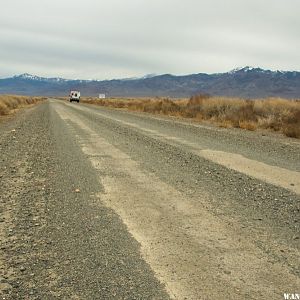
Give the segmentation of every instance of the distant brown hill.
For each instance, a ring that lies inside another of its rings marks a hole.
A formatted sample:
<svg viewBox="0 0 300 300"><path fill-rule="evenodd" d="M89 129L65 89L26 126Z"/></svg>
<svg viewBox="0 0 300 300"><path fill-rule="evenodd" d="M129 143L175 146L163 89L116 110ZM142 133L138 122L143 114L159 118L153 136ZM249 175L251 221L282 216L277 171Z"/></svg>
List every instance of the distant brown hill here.
<svg viewBox="0 0 300 300"><path fill-rule="evenodd" d="M182 76L176 76L168 74L155 76L146 76L142 78L106 80L102 81L90 80L70 80L59 78L46 78L25 74L4 79L0 79L0 94L7 94L39 95L44 96L66 96L71 89L80 90L82 95L87 96L95 96L100 93L104 93L112 97L122 96L125 97L166 96L173 97L188 97L195 94L204 93L214 95L231 96L249 98L254 98L278 96L288 98L300 98L300 72L292 71L275 71L265 70L258 68L245 67L225 73L209 74L202 73Z"/></svg>

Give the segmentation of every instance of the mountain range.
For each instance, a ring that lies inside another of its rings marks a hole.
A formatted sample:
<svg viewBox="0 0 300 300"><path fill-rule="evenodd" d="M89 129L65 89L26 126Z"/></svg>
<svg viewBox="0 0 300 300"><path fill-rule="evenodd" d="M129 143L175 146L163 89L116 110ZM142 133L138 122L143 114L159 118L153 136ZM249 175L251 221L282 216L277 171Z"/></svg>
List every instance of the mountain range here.
<svg viewBox="0 0 300 300"><path fill-rule="evenodd" d="M80 90L82 96L96 96L99 94L105 94L110 97L152 97L156 96L175 97L188 97L200 93L213 95L252 98L271 97L300 98L300 72L294 71L277 71L265 70L260 68L244 67L227 72L211 74L201 73L181 76L177 76L169 74L159 75L152 74L139 78L116 79L110 80L71 80L60 78L48 78L27 74L18 75L10 78L0 79L0 94L15 94L49 96L67 96L70 90Z"/></svg>

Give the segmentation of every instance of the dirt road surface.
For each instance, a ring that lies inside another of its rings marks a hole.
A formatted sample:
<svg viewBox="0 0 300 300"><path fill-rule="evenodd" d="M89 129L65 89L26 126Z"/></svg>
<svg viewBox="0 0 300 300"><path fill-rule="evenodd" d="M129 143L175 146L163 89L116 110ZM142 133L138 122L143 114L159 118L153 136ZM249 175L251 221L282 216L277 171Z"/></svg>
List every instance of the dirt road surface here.
<svg viewBox="0 0 300 300"><path fill-rule="evenodd" d="M18 114L15 118L0 124L0 194L1 198L0 207L0 299L284 299L284 293L300 293L300 144L298 140L270 134L224 129L166 118L50 99L44 103Z"/></svg>

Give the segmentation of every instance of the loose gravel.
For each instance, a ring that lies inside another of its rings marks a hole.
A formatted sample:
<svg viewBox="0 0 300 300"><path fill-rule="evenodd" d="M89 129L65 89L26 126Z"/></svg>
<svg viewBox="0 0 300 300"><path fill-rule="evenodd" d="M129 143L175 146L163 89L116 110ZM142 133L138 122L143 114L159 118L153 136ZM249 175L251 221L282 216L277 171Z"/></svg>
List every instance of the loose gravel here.
<svg viewBox="0 0 300 300"><path fill-rule="evenodd" d="M0 299L169 299L169 295L141 254L140 245L130 234L119 216L100 201L103 189L97 178L98 174L80 148L75 135L86 135L75 125L68 127L48 101L17 115L18 116L0 125L0 197ZM131 127L97 115L97 111L145 126L153 130L160 130L166 134L175 135L202 144L204 148L238 153L252 159L296 171L300 170L299 161L300 157L299 144L291 139L268 135L207 127L199 127L176 120L152 117L148 115L122 112L82 105L87 110L79 112L75 103L70 111L113 146L127 155L138 164L140 170L150 173L196 203L205 194L207 203L206 210L229 226L238 221L241 237L257 246L273 265L284 265L291 273L300 278L299 254L300 244L300 198L297 194L229 169L190 152L186 147L163 141Z"/></svg>
<svg viewBox="0 0 300 300"><path fill-rule="evenodd" d="M165 299L169 298L162 285L156 278L153 272L141 257L139 244L133 239L120 219L114 212L100 203L97 194L101 189L90 165L85 159L69 132L63 127L59 118L49 107L49 103L44 103L1 126L0 131L1 162L0 160L1 176L0 232L1 238L0 255L1 259L0 270L0 299Z"/></svg>

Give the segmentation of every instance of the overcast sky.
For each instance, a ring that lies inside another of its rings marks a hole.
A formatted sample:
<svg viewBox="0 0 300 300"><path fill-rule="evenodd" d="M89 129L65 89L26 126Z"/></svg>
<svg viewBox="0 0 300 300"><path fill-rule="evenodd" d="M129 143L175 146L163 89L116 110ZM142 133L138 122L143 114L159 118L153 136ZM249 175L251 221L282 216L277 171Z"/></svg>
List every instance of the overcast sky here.
<svg viewBox="0 0 300 300"><path fill-rule="evenodd" d="M226 72L234 68L248 65L277 70L300 70L300 0L83 0L0 0L0 78L27 72L38 76L90 79L107 79L140 76L151 73L161 74L166 73L178 74Z"/></svg>

